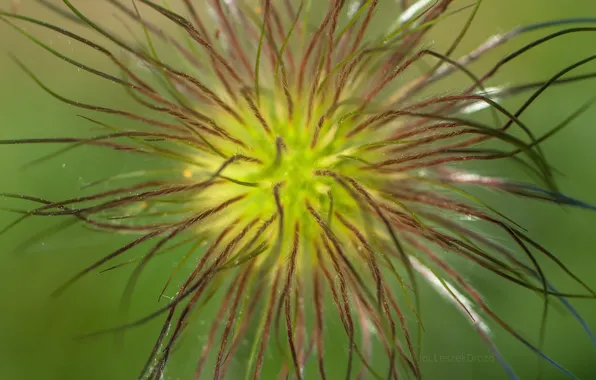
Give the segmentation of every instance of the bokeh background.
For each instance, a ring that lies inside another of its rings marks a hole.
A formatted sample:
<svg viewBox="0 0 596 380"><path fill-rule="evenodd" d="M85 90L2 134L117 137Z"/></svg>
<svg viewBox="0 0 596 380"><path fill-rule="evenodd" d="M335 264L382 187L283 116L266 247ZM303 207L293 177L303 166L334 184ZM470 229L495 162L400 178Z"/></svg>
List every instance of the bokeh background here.
<svg viewBox="0 0 596 380"><path fill-rule="evenodd" d="M107 336L77 341L76 336L122 323L117 306L129 269L89 276L58 299L50 297L51 291L74 273L126 241L124 237L92 232L76 227L27 245L32 237L52 225L47 219L29 220L0 238L0 380L135 379L151 348L159 328L160 321L129 331L120 342ZM115 85L107 84L58 60L0 21L0 139L63 136L90 133L90 127L76 115L89 113L68 106L50 97L31 81L8 57L9 53L16 55L53 88L73 99L108 106L133 106L124 91ZM83 148L30 167L23 167L26 163L52 151L54 147L0 145L0 192L22 193L50 199L60 199L77 195L81 186L95 179L152 164L123 154L107 154L101 149ZM557 255L574 273L596 288L596 213L487 194L485 199L527 228L530 234ZM489 355L489 351L459 312L428 289L423 288L422 297L426 331L423 348L423 368L426 379L506 379L506 374L496 362L440 362L439 356ZM569 195L596 204L596 106L543 146L558 174L559 186ZM484 0L479 13L456 55L465 53L491 35L543 20L573 17L596 17L596 2L592 0ZM561 38L535 50L503 69L493 83L519 84L548 78L563 67L596 52L596 33L588 32ZM541 306L540 298L483 271L463 265L461 269L499 314L532 340L536 342ZM560 307L551 312L545 346L546 353L582 379L596 379L596 348L576 321ZM524 115L523 120L539 135L567 116L596 93L596 80L549 89ZM156 296L163 286L164 274L176 261L166 259L149 268L137 289L131 314L141 316L157 307ZM536 378L539 362L531 352L494 325L494 340L522 379ZM30 32L56 49L101 67L106 63L90 49L44 30L25 25ZM459 31L465 12L440 25L427 39L428 44L442 46ZM78 5L106 25L117 24L110 9L101 0L75 0ZM547 31L528 34L490 53L476 68L485 68L506 53ZM67 25L62 20L30 0L21 0L18 12ZM596 300L574 300L573 304L592 327L596 329ZM562 289L578 290L560 270L543 261L551 280ZM519 175L518 169L506 162L482 166L483 174ZM564 379L563 375L545 364L542 379ZM185 372L182 364L169 370L167 379L180 379ZM0 227L14 220L15 214L0 210ZM17 203L0 197L0 208L17 207ZM520 96L506 101L505 106L513 108L524 99ZM195 346L200 349L202 334L199 320ZM10 9L11 0L0 0L0 9ZM470 5L471 1L455 1L454 8ZM336 361L344 357L343 350L337 349ZM594 64L585 68L583 72L596 71ZM450 81L445 85L457 87L458 82Z"/></svg>

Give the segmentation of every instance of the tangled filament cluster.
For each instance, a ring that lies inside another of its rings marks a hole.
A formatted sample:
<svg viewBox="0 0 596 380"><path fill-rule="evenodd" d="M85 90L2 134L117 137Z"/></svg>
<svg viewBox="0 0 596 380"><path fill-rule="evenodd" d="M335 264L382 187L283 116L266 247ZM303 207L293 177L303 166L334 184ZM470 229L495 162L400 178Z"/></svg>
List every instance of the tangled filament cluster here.
<svg viewBox="0 0 596 380"><path fill-rule="evenodd" d="M416 340L423 324L419 310L419 281L427 282L467 317L512 378L516 376L492 342L488 325L497 324L542 358L572 376L493 312L471 284L449 263L458 256L544 298L543 325L551 300L595 297L592 290L512 221L467 191L475 187L571 206L592 208L560 193L539 144L571 122L571 117L539 137L519 117L539 95L551 86L588 79L594 75L568 76L569 72L596 59L591 56L568 67L546 81L487 90L486 85L504 65L547 41L596 29L572 24L590 24L593 20L568 20L523 27L492 38L462 58L451 57L471 24L481 1L466 9L453 7L454 0L423 1L331 0L322 2L285 0L182 1L180 13L158 2L105 0L146 38L141 47L110 31L66 0L63 7L39 0L72 23L81 24L115 49L55 25L15 13L0 12L0 18L51 54L94 75L121 85L146 111L136 112L87 104L69 99L48 87L20 61L15 60L47 93L81 109L120 116L125 120L117 127L84 115L84 119L108 131L95 137L8 140L1 143L60 143L95 146L112 151L158 157L172 163L174 171L157 176L149 167L143 179L122 174L96 182L111 188L60 201L6 194L40 204L22 215L11 227L31 216L63 216L96 229L139 235L80 272L58 289L58 294L95 269L123 266L116 261L142 243L148 247L143 256L123 263L134 265L123 298L128 304L140 275L156 256L171 253L176 247L187 251L175 272L188 272L169 303L146 317L109 331L120 331L162 317L166 321L140 378L161 379L171 354L189 326L206 304L217 308L206 343L197 360L196 377L260 379L265 367L282 378L400 378L401 373L422 377ZM35 24L76 41L109 58L122 75L116 76L85 65L41 42L19 23ZM537 184L515 182L468 172L457 163L513 158L540 180ZM467 68L486 52L522 34L571 24L504 56L479 77ZM420 46L426 34L440 21L462 11L471 14L445 53ZM585 289L583 294L559 293L548 281L536 257L541 256L555 263ZM325 361L330 350L324 337L331 319L345 330L345 368L333 368ZM519 248L517 253L458 221L463 217L500 229ZM468 82L455 93L436 95L442 80L455 73L463 74ZM513 112L499 105L497 99L530 92L522 107ZM468 113L487 108L493 124L473 120ZM248 335L252 339L240 369L233 363ZM389 25L378 25L382 8L397 14ZM167 23L183 31L179 38L162 27ZM501 150L485 147L492 140L500 143ZM136 182L123 187L118 182L132 177ZM268 352L282 359L278 362L265 360ZM141 65L129 65L130 55ZM421 61L428 64L418 76ZM372 358L373 349L385 354Z"/></svg>

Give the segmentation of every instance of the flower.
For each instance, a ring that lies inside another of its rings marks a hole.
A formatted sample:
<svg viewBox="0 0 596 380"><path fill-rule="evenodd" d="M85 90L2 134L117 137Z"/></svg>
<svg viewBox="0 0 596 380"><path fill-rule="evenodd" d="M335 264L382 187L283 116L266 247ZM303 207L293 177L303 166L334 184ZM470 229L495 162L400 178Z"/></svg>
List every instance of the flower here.
<svg viewBox="0 0 596 380"><path fill-rule="evenodd" d="M173 165L170 172L122 173L99 182L111 188L56 202L12 193L4 195L38 203L8 228L32 216L63 216L102 231L135 235L130 242L80 271L55 292L59 294L93 271L133 264L122 302L128 306L140 276L155 257L184 246L187 251L162 291L168 291L177 272L187 272L169 303L139 320L98 333L123 331L160 317L166 321L140 378L161 378L174 351L198 313L208 305L218 309L196 367L195 377L237 378L230 365L249 341L242 366L247 378L260 379L266 363L282 377L305 378L307 372L321 378L397 378L406 373L421 378L421 363L409 318L415 319L419 336L424 322L419 312L419 282L426 282L466 317L511 378L518 378L493 342L489 325L496 324L566 375L573 376L499 317L451 261L459 257L543 297L541 336L552 299L562 302L592 336L588 327L566 299L596 297L596 293L518 225L468 191L475 187L568 206L595 209L590 205L561 194L540 144L570 123L570 117L539 137L519 117L550 86L586 79L588 75L564 76L573 70L595 60L594 55L577 62L543 82L490 89L486 83L503 67L533 48L564 35L596 29L576 26L593 20L561 20L519 28L495 36L462 58L451 57L467 31L482 1L476 1L466 22L446 53L422 46L423 37L435 24L457 12L450 0L400 2L401 12L393 24L379 27L375 21L383 2L333 0L320 5L310 1L207 1L207 13L190 0L183 1L185 15L150 0L133 1L131 6L117 0L107 1L144 33L144 44L132 43L98 23L67 0L61 8L44 0L43 4L107 40L114 49L61 27L15 13L0 12L1 19L51 54L87 72L122 86L145 110L136 112L87 104L66 98L46 85L16 57L15 61L44 90L62 102L86 110L122 117L118 126L87 116L81 117L108 132L93 137L7 140L3 144L67 143L69 148L85 145L161 158ZM81 63L41 42L18 23L36 24L89 47L109 58L122 75L116 76ZM461 169L460 162L514 159L537 178L535 183L490 177ZM557 26L562 28L502 57L489 71L477 77L468 67L490 50L528 32ZM553 262L586 290L580 294L558 292L549 281L538 262L539 255ZM330 366L326 358L334 343L324 340L330 317L345 330L345 367ZM500 230L517 246L515 251L460 222L465 217ZM438 82L454 73L464 73L469 83L453 94L428 93ZM500 105L499 100L520 93L530 93L522 107L513 112ZM118 258L139 245L148 247L140 258L118 264ZM416 64L428 59L433 63L420 75L406 82ZM486 108L493 123L484 123L467 116ZM180 39L164 29L166 21L184 32ZM119 186L119 180L135 178L135 184ZM281 359L265 363L268 353ZM499 148L487 148L487 142L499 142ZM589 102L571 116L576 117L589 106ZM159 20L141 14L153 11ZM385 355L373 358L373 348Z"/></svg>

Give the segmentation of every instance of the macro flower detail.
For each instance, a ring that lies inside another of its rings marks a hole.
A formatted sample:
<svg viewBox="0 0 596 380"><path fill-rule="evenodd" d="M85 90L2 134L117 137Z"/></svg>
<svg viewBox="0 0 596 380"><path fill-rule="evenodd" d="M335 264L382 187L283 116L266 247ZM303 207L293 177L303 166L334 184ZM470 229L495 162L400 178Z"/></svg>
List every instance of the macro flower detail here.
<svg viewBox="0 0 596 380"><path fill-rule="evenodd" d="M137 155L160 159L168 168L118 173L88 184L79 198L52 200L17 193L2 196L35 203L1 232L5 232L34 216L51 216L107 233L129 235L130 241L77 273L54 292L58 296L91 273L112 269L131 270L121 301L126 310L133 300L139 279L158 256L184 251L181 261L169 273L160 298L170 295L153 313L90 335L119 334L159 318L164 323L145 367L139 369L139 378L162 379L185 334L206 308L215 309L197 358L193 378L270 378L263 373L291 379L377 379L422 378L419 345L426 324L433 323L420 308L420 287L429 285L468 320L512 380L519 377L493 342L492 326L504 330L568 378L576 377L543 352L540 342L532 342L498 315L453 263L461 259L543 298L540 341L551 305L560 302L596 343L591 331L567 299L596 297L595 292L520 226L476 195L481 189L594 211L595 207L560 193L551 167L540 146L589 107L590 101L541 136L523 122L523 113L546 89L594 77L572 71L596 60L594 55L574 63L542 82L488 88L500 69L552 40L596 31L591 19L560 20L522 27L493 37L463 57L453 57L483 1L461 8L451 0L427 1L344 0L314 1L278 0L132 1L106 0L132 35L118 34L78 8L75 1L38 1L64 18L62 27L14 12L0 12L0 19L46 52L83 71L120 85L139 106L135 111L84 103L68 98L15 56L14 61L49 95L82 111L82 122L104 131L96 136L2 140L1 144L68 144L44 160L81 146L97 147L108 154ZM91 67L39 40L32 27L63 36L110 60L118 74ZM468 17L445 52L426 46L424 37L437 23L463 13ZM491 160L513 160L529 173L526 181L492 177L465 168L469 162L481 164ZM468 67L487 53L521 35L543 32L539 39L509 52L479 76ZM544 260L555 265L583 289L581 293L561 292L549 281L540 264ZM506 245L463 222L463 218L499 232L509 240ZM518 110L508 110L499 101L520 93L527 99ZM342 366L328 362L328 352L339 349L346 351ZM339 325L345 334L335 342L327 340L329 324ZM445 87L441 81L462 74L461 88ZM97 113L120 117L118 123L104 121ZM143 254L132 258L126 254L141 245ZM69 31L68 23L86 31L85 35ZM395 15L384 24L383 11ZM486 122L470 115L482 111Z"/></svg>

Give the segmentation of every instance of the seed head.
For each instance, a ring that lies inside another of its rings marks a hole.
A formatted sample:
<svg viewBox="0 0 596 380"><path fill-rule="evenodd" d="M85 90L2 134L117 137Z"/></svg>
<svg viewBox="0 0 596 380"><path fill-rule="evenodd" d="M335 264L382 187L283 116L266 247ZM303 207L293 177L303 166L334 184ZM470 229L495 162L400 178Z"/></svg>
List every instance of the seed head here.
<svg viewBox="0 0 596 380"><path fill-rule="evenodd" d="M319 2L287 0L220 0L169 2L106 0L137 38L133 43L69 1L38 1L91 33L91 38L18 13L0 12L0 19L60 60L123 87L143 109L134 111L78 102L59 94L15 57L15 62L52 97L85 111L83 120L106 131L96 136L2 141L6 144L67 143L67 150L84 145L127 154L156 157L168 163L172 170L123 173L90 184L80 197L58 201L5 193L38 204L3 231L33 216L62 216L102 232L130 234L131 241L80 271L57 289L58 295L93 271L132 266L122 303L129 305L139 278L156 257L180 249L186 252L161 292L173 295L169 302L148 316L100 333L124 331L158 318L165 322L140 378L161 379L176 348L206 306L217 310L196 365L195 378L262 378L265 370L285 378L356 379L421 377L418 340L425 324L420 313L419 287L426 282L466 317L511 378L518 378L492 342L490 326L498 326L569 377L574 376L542 352L540 342L534 344L497 315L452 262L457 257L543 297L541 340L550 303L561 302L592 335L566 298L593 298L596 293L514 222L473 194L476 188L590 210L594 207L560 193L540 145L588 107L590 102L540 137L521 118L524 111L549 87L586 79L591 75L569 76L570 72L596 59L593 55L575 63L542 82L505 87L486 87L498 71L535 47L566 36L596 30L588 19L562 20L522 27L494 36L461 58L452 57L481 6L481 0L461 9L451 0L426 1L332 0ZM108 58L119 71L119 76L93 68L38 40L24 25L32 24L63 36ZM465 171L462 163L514 159L537 180L520 182ZM446 51L423 46L425 35L439 22L461 12L469 14ZM499 58L486 73L473 73L469 66L499 45L536 30L544 31L540 38ZM585 289L580 295L556 291L539 264L538 257L551 261ZM511 249L459 221L468 218L501 231L516 248ZM525 93L527 102L512 112L499 104L500 99ZM330 324L340 325L346 335L340 346L326 339ZM461 89L441 88L442 79L463 73ZM344 367L329 365L330 351L345 351ZM130 249L143 245L145 254L133 260L121 261ZM122 117L114 126L93 115L109 114ZM469 115L484 109L491 118L485 123ZM383 11L396 15L390 24L381 24ZM185 280L175 285L178 274L184 272ZM92 190L101 183L107 190Z"/></svg>

